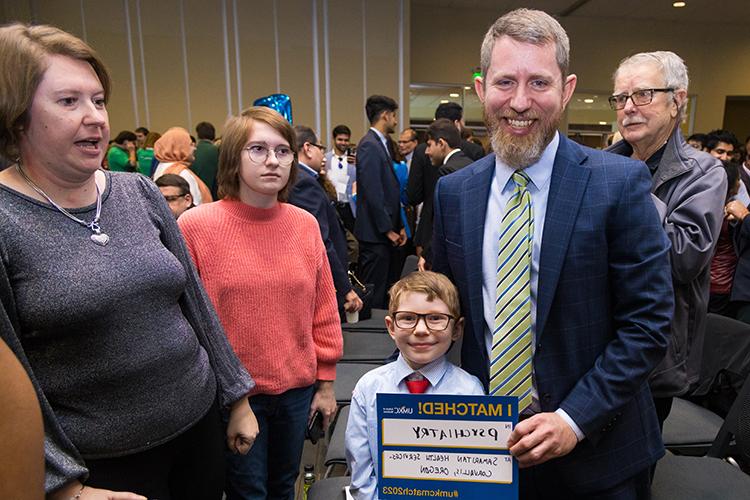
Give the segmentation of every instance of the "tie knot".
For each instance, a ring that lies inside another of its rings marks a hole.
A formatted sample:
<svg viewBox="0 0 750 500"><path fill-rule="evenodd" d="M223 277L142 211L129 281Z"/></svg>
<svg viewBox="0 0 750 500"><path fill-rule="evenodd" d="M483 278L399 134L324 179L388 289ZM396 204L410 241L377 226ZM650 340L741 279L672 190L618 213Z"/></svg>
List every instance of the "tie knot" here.
<svg viewBox="0 0 750 500"><path fill-rule="evenodd" d="M514 183L523 189L526 188L528 183L530 179L526 173L521 170L515 170L512 176Z"/></svg>
<svg viewBox="0 0 750 500"><path fill-rule="evenodd" d="M424 380L425 377L420 373L420 372L416 371L407 376L407 380L412 381L417 381Z"/></svg>

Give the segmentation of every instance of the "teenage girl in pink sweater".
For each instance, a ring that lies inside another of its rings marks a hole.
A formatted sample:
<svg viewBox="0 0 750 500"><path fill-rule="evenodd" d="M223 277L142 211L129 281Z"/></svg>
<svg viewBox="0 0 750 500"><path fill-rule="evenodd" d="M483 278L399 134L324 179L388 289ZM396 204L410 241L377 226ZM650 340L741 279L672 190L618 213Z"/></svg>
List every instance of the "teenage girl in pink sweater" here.
<svg viewBox="0 0 750 500"><path fill-rule="evenodd" d="M293 129L283 117L269 108L253 107L226 122L222 141L217 179L221 201L197 207L182 214L179 222L196 266L234 349L257 383L248 401L259 422L260 432L251 451L245 456L227 456L227 499L259 498L292 499L300 462L306 424L315 411L321 411L326 427L336 408L333 386L336 363L342 355L342 337L332 276L317 222L309 213L283 202L294 180L296 144Z"/></svg>

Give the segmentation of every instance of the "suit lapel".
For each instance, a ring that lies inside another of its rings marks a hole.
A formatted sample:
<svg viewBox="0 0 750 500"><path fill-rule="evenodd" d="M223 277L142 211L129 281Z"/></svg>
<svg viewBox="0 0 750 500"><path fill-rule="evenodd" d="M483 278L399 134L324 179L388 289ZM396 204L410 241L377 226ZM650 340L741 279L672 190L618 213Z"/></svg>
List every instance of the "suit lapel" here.
<svg viewBox="0 0 750 500"><path fill-rule="evenodd" d="M385 145L381 140L377 133L376 133L371 129L367 132L370 133L372 137L380 146L381 150L385 156L384 162L388 166L387 170L391 171L391 174L398 184L398 178L393 167L393 163L392 158Z"/></svg>
<svg viewBox="0 0 750 500"><path fill-rule="evenodd" d="M588 158L582 149L574 143L562 136L553 167L547 204L541 250L538 281L536 335L537 340L541 337L551 306L569 243L587 185L590 173L589 169L581 164Z"/></svg>
<svg viewBox="0 0 750 500"><path fill-rule="evenodd" d="M464 205L461 211L462 215L464 262L468 291L469 302L466 306L470 310L467 316L472 318L473 331L478 345L484 346L484 319L482 291L483 276L482 271L482 253L485 219L489 194L495 166L495 156L491 155L479 161L474 169L474 173L464 181L461 197Z"/></svg>

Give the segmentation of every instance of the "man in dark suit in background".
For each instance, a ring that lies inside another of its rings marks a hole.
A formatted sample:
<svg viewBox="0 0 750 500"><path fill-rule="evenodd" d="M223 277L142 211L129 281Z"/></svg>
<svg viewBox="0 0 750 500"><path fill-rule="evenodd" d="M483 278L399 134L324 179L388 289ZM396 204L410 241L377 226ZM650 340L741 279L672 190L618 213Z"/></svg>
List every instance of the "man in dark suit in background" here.
<svg viewBox="0 0 750 500"><path fill-rule="evenodd" d="M349 312L362 310L363 303L352 287L348 277L347 245L342 223L331 201L319 181L320 172L324 165L324 147L318 143L317 137L311 128L299 125L294 127L298 148L298 171L295 183L289 195L289 202L311 213L319 223L322 238L325 245L336 291L339 308Z"/></svg>
<svg viewBox="0 0 750 500"><path fill-rule="evenodd" d="M426 153L430 160L433 167L437 168L439 177L452 173L468 165L474 161L460 149L461 143L460 132L450 120L442 118L434 121L430 126L427 133L427 146Z"/></svg>
<svg viewBox="0 0 750 500"><path fill-rule="evenodd" d="M465 322L461 367L478 377L492 395L518 396L520 419L507 443L520 465L520 497L524 499L632 499L649 497L649 467L665 454L647 378L666 352L673 299L667 240L650 195L651 177L644 163L577 145L557 132L562 114L575 89L576 75L569 75L569 41L559 22L541 11L518 9L498 19L486 34L481 51L482 76L474 81L496 153L439 180L435 195L433 270L445 273L458 285Z"/></svg>
<svg viewBox="0 0 750 500"><path fill-rule="evenodd" d="M461 134L466 126L463 116L463 108L457 103L451 101L446 103L441 103L436 110L435 115L435 119L446 118L453 122L459 133L460 143L459 147L467 157L474 161L478 160L483 157L485 153L482 147L470 141L461 138Z"/></svg>
<svg viewBox="0 0 750 500"><path fill-rule="evenodd" d="M396 111L399 105L392 99L386 96L375 95L368 97L365 108L366 114L371 126L357 146L357 214L354 233L359 243L359 258L358 271L361 282L374 284L373 300L372 304L374 308L385 308L387 304L387 289L397 279L400 273L397 247L406 244L406 236L400 216L400 188L392 163L392 153L389 148L386 136L396 131L397 121Z"/></svg>
<svg viewBox="0 0 750 500"><path fill-rule="evenodd" d="M473 162L459 147L461 143L460 132L451 120L445 118L441 118L434 121L430 126L427 133L427 146L426 153L431 163L431 167L437 171L438 178L457 171ZM420 223L423 227L424 241L423 249L418 262L418 269L423 270L431 268L431 243L433 223L433 208L432 203L424 204L421 216Z"/></svg>

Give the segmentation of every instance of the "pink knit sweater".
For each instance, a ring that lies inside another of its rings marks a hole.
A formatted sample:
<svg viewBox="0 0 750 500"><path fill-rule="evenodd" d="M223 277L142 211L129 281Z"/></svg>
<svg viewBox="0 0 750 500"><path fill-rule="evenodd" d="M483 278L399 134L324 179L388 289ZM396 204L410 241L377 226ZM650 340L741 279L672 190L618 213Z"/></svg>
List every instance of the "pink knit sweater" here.
<svg viewBox="0 0 750 500"><path fill-rule="evenodd" d="M279 394L290 389L311 385L316 380L335 380L335 364L341 357L343 343L332 276L317 222L310 214L289 204L281 203L270 209L255 208L238 201L223 200L187 210L178 221L198 271L233 348L257 384L251 394Z"/></svg>

